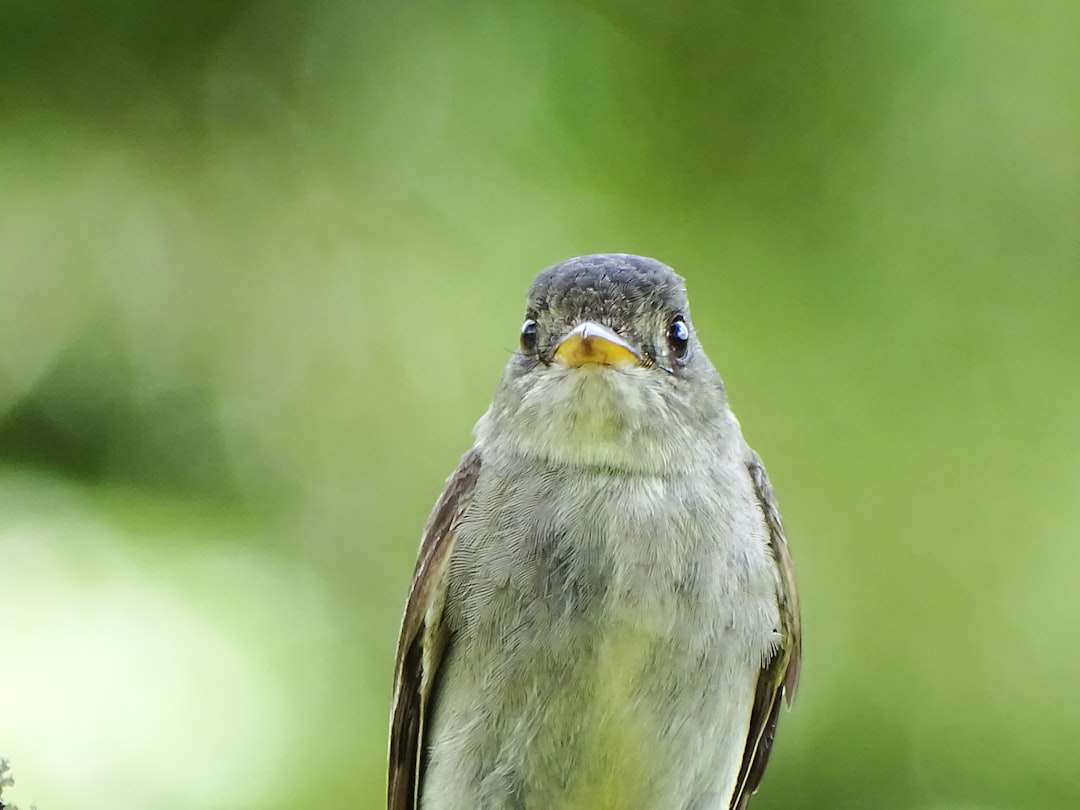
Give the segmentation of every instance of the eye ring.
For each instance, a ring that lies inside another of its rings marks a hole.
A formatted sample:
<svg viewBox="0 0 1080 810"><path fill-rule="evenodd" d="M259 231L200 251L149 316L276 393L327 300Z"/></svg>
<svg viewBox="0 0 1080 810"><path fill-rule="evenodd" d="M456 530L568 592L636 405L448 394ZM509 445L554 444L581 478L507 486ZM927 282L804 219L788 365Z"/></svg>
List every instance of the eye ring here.
<svg viewBox="0 0 1080 810"><path fill-rule="evenodd" d="M535 320L531 319L526 319L521 328L520 337L520 345L523 352L531 355L536 353L539 339L538 326Z"/></svg>
<svg viewBox="0 0 1080 810"><path fill-rule="evenodd" d="M677 313L669 324L667 335L667 340L670 353L673 358L680 361L685 359L689 353L690 335L690 330L683 315Z"/></svg>

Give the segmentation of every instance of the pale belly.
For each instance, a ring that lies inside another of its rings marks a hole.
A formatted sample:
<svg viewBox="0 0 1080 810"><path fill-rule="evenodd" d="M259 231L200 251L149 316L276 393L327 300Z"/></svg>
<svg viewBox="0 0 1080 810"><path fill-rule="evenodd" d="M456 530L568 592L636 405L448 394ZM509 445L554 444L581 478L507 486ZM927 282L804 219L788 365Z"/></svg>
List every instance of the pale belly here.
<svg viewBox="0 0 1080 810"><path fill-rule="evenodd" d="M431 739L432 749L421 806L426 810L724 810L728 807L744 749L757 672L756 665L729 666L721 659L748 661L745 652L721 641L713 651L694 651L634 633L601 639L589 656L575 643L533 650L535 659L493 663L486 675L451 661L438 697L440 704Z"/></svg>
<svg viewBox="0 0 1080 810"><path fill-rule="evenodd" d="M713 508L711 499L690 499L669 482L591 482L572 506L547 509L542 475L477 494L477 524L464 523L452 561L446 620L453 632L439 674L427 739L429 755L421 796L421 810L726 810L739 772L759 669L778 640L774 572L763 525L730 523L731 516L754 512L729 509L733 492L722 493L708 532L696 533L701 511ZM514 500L520 492L534 493L527 505Z"/></svg>

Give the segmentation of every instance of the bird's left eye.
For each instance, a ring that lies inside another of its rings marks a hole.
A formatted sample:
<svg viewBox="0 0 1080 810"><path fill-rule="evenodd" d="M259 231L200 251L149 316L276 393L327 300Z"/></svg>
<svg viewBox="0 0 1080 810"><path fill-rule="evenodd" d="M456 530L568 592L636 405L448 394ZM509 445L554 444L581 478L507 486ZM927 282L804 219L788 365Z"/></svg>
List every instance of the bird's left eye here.
<svg viewBox="0 0 1080 810"><path fill-rule="evenodd" d="M669 326L667 338L670 351L672 356L678 360L682 360L687 356L689 348L690 332L684 317L681 314L674 317Z"/></svg>
<svg viewBox="0 0 1080 810"><path fill-rule="evenodd" d="M520 343L522 351L528 354L533 354L536 352L538 343L538 327L536 321L531 319L527 319L522 326L520 336Z"/></svg>

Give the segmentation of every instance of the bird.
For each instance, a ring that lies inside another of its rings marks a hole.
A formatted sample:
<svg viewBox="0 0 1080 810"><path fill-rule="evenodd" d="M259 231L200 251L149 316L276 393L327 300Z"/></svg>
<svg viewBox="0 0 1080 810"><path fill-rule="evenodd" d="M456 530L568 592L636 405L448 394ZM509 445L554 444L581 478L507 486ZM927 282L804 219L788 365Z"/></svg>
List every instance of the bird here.
<svg viewBox="0 0 1080 810"><path fill-rule="evenodd" d="M475 443L448 479L423 532L397 647L390 726L387 810L744 810L761 781L773 746L781 703L792 704L798 685L802 653L800 612L793 563L772 486L760 457L746 444L719 375L706 355L691 320L685 281L663 262L631 254L596 254L569 259L539 272L529 289L518 348L508 362L489 407L474 428Z"/></svg>

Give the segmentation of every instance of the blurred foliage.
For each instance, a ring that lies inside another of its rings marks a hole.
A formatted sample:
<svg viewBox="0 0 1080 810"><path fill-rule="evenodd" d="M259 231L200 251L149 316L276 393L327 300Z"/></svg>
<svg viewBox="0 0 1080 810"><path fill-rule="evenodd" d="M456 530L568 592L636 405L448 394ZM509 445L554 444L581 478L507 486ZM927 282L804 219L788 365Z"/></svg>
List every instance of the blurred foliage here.
<svg viewBox="0 0 1080 810"><path fill-rule="evenodd" d="M1080 564L1080 94L1079 9L1065 2L611 2L204 2L181 4L41 0L0 5L0 748L20 774L11 799L51 810L84 806L89 795L121 808L380 807L393 646L421 525L515 343L525 289L535 271L574 254L611 250L656 255L687 276L698 326L779 491L800 574L806 626L804 684L754 808L1076 808L1080 801L1072 685L1080 679L1075 572Z"/></svg>

